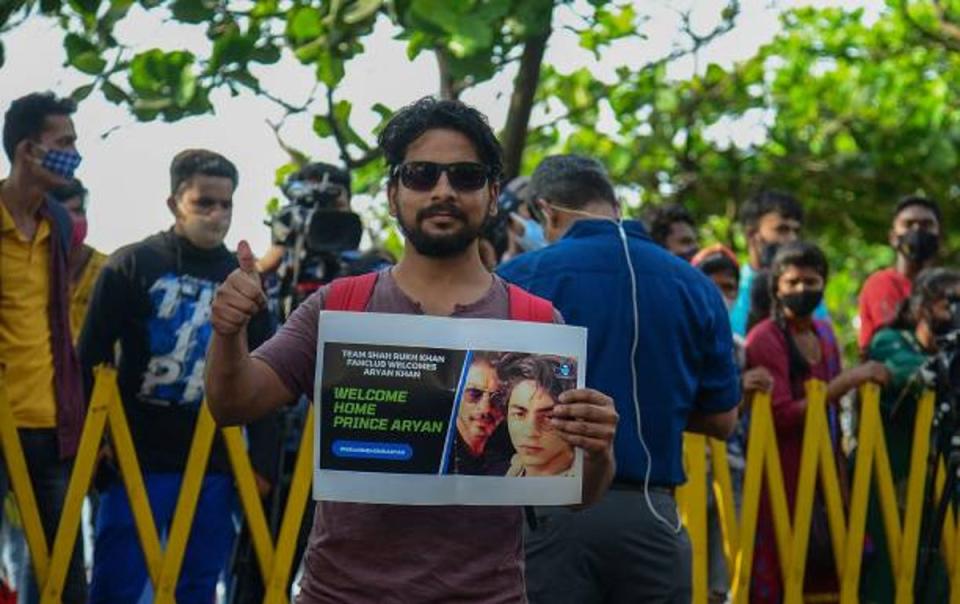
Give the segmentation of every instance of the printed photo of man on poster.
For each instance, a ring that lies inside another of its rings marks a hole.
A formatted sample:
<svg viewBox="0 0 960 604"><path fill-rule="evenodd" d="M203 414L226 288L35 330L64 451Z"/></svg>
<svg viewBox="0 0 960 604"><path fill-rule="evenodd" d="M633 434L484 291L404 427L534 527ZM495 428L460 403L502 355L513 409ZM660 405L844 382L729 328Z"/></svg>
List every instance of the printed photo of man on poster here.
<svg viewBox="0 0 960 604"><path fill-rule="evenodd" d="M457 431L453 473L467 475L505 475L509 467L512 453L503 425L506 408L506 394L496 368L502 354L489 352L474 352L459 399L456 422Z"/></svg>
<svg viewBox="0 0 960 604"><path fill-rule="evenodd" d="M515 452L506 475L515 477L572 475L575 454L572 446L555 434L550 421L552 410L562 392L576 387L576 366L571 359L553 356L511 353L502 357L498 369L499 376L508 389L506 416L510 441Z"/></svg>

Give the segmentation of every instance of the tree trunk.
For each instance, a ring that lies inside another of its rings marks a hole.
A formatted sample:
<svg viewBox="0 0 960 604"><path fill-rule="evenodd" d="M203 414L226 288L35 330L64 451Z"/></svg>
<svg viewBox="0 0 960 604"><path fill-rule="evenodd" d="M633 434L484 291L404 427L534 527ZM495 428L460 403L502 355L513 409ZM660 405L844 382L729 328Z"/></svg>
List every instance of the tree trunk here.
<svg viewBox="0 0 960 604"><path fill-rule="evenodd" d="M500 137L504 154L504 179L509 180L519 176L532 108L540 77L541 67L548 39L553 31L548 18L547 25L542 33L528 39L525 44L518 72L514 82L514 87L511 97L509 111L504 129Z"/></svg>
<svg viewBox="0 0 960 604"><path fill-rule="evenodd" d="M462 90L462 83L458 82L451 74L447 62L447 57L443 48L437 48L435 52L437 58L440 78L440 98L446 100L457 100Z"/></svg>

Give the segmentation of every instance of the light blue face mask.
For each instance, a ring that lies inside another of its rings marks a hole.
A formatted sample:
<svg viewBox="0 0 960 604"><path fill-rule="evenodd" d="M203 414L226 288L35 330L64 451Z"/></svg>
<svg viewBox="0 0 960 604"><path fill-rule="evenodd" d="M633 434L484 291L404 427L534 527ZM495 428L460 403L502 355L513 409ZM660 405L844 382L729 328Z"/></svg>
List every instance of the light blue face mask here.
<svg viewBox="0 0 960 604"><path fill-rule="evenodd" d="M543 248L548 245L543 228L537 221L530 218L526 218L516 214L512 214L513 219L521 223L524 228L523 234L520 238L518 244L526 251L535 251Z"/></svg>

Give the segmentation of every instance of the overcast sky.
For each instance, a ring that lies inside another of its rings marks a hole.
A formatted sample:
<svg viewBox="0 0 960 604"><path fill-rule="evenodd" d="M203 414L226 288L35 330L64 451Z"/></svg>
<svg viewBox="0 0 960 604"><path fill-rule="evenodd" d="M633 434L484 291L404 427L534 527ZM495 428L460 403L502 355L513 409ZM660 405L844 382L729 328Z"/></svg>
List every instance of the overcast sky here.
<svg viewBox="0 0 960 604"><path fill-rule="evenodd" d="M276 105L247 93L236 97L220 91L213 98L216 114L167 123L139 123L122 108L110 104L96 92L83 102L74 118L84 160L77 174L91 191L89 243L106 252L168 227L173 222L164 202L169 188L168 166L175 152L188 147L204 147L220 152L237 164L241 177L228 244L248 238L257 254L268 246L269 234L263 223L265 202L279 193L274 184L274 170L288 160L265 123L283 115ZM366 53L348 65L346 78L337 96L353 102L359 132L367 131L377 120L366 108L377 101L394 108L438 90L438 78L434 57L426 52L413 62L406 60L405 43L391 38L395 32L383 18L371 38L365 41ZM64 96L89 78L63 66L62 31L52 20L35 17L4 37L7 63L0 69L0 107L4 112L12 100L31 91L52 90ZM654 16L643 29L648 39L607 50L599 64L577 45L576 37L559 29L551 39L545 60L564 71L587 65L598 78L609 78L618 65L656 58L670 48L676 37L676 10L683 3L694 7L695 25L707 31L716 18L720 0L638 0L638 12ZM713 61L724 65L751 56L760 45L770 40L779 28L777 16L785 7L800 5L865 5L876 11L881 0L781 0L743 0L743 14L735 31L712 44L698 59L700 69ZM205 53L203 28L164 24L160 18L136 8L120 29L120 39L145 48L156 46L155 40L176 40L176 46ZM306 98L312 85L311 71L287 58L259 73L266 88L296 103ZM513 74L511 69L488 83L468 91L462 98L486 113L495 129L503 126ZM285 140L318 160L337 161L332 144L322 142L311 132L312 113L288 119L282 131ZM671 68L676 76L689 75L694 63L685 59ZM729 134L736 140L757 136L745 124ZM572 22L570 13L561 8L554 23ZM0 174L9 173L5 155L0 158Z"/></svg>

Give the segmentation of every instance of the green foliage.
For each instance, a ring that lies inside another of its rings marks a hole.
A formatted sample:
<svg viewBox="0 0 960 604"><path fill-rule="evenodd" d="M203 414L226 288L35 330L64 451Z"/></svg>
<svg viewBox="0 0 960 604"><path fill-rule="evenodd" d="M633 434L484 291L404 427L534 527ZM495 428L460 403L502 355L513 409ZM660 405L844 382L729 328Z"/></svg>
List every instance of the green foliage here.
<svg viewBox="0 0 960 604"><path fill-rule="evenodd" d="M856 294L866 275L893 260L885 241L892 207L899 196L920 192L941 200L947 226L960 222L960 188L956 183L960 157L960 12L951 3L928 0L890 0L878 19L866 21L861 11L802 8L782 14L783 30L751 58L732 66L709 65L690 78L668 77L669 58L644 57L616 69L616 77L600 82L588 64L564 73L546 63L541 70L534 114L547 116L527 133L522 172L529 173L546 154L573 151L601 158L618 186L631 192L643 206L671 201L685 204L702 220L702 236L744 249L736 218L738 206L759 188L783 189L798 195L808 212L806 234L824 246L834 271L826 298L844 342L853 343ZM266 93L251 68L295 56L326 91L326 109L312 121L317 137L336 140L359 195L382 195L385 168L372 141L394 110L379 103L370 107L381 119L373 131L359 131L351 123L359 108L335 95L351 60L365 51L364 43L378 20L390 20L411 59L425 52L437 52L443 72L444 94L455 96L469 87L489 80L520 57L527 42L550 33L556 7L575 12L580 45L599 59L619 39L642 36L644 17L633 2L598 0L577 3L567 0L251 0L242 3L220 0L12 0L0 3L0 32L30 10L57 17L63 28L66 64L91 78L72 94L79 100L99 90L109 101L129 107L140 120L177 119L211 112L210 93L219 88ZM131 57L123 52L117 26L134 5L204 30L210 45L197 55L175 48L143 49ZM402 244L384 208L370 215L379 242L398 252ZM740 10L738 1L716 6L719 18L729 25ZM711 37L687 33L694 49L707 44ZM950 249L960 250L960 235L951 234ZM292 163L278 171L278 179L296 167Z"/></svg>
<svg viewBox="0 0 960 604"><path fill-rule="evenodd" d="M678 81L668 79L663 65L622 67L614 83L597 82L586 69L561 74L547 65L540 84L539 103L561 107L530 135L524 164L530 169L546 153L575 152L602 157L616 183L638 190L641 204L682 202L704 221L704 238L732 244L738 240L731 225L739 204L760 188L776 188L796 193L808 212L806 236L815 239L828 253L833 273L826 300L851 360L855 355L856 299L865 276L894 259L885 241L893 205L902 195L918 192L940 199L945 211L945 226L958 224L960 188L956 185L960 139L960 53L919 33L896 9L867 24L860 11L804 8L783 14L783 32L748 60L727 69L713 64L695 77ZM760 132L747 143L732 144L728 137L750 126ZM616 121L611 127L598 129L599 117L607 106ZM954 233L951 249L958 250L960 239Z"/></svg>

